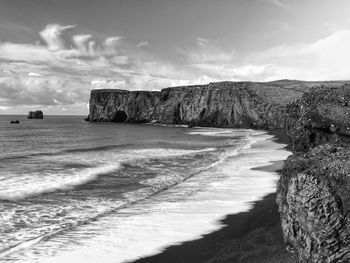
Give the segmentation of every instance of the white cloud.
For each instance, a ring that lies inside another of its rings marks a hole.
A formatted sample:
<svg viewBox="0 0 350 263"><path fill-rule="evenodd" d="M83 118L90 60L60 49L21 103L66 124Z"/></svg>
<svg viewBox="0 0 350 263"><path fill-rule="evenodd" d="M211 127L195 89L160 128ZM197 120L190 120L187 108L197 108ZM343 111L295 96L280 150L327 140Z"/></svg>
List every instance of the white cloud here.
<svg viewBox="0 0 350 263"><path fill-rule="evenodd" d="M197 38L196 47L183 50L183 53L187 56L188 62L193 64L214 63L227 63L233 61L235 54L235 50L231 50L227 51L220 48L218 44L212 41L202 38Z"/></svg>
<svg viewBox="0 0 350 263"><path fill-rule="evenodd" d="M10 109L10 107L6 106L0 106L0 111L5 111Z"/></svg>
<svg viewBox="0 0 350 263"><path fill-rule="evenodd" d="M206 76L210 79L229 80L241 80L264 81L286 78L308 80L350 79L350 69L348 66L350 59L350 53L348 50L350 43L350 30L339 30L326 37L310 43L299 43L291 45L284 45L276 46L260 52L252 52L242 55L232 50L225 50L213 42L205 39L197 39L197 48L182 51L186 56L191 71L198 76Z"/></svg>
<svg viewBox="0 0 350 263"><path fill-rule="evenodd" d="M62 26L58 24L48 24L45 29L40 32L41 37L42 37L48 46L50 50L61 50L65 48L64 43L64 42L61 37L62 32L68 29L75 27L74 25Z"/></svg>
<svg viewBox="0 0 350 263"><path fill-rule="evenodd" d="M28 76L35 77L42 77L44 76L40 74L35 72L30 72L29 71Z"/></svg>
<svg viewBox="0 0 350 263"><path fill-rule="evenodd" d="M283 9L291 11L292 10L294 9L292 8L291 7L291 6L285 3L287 1L283 0L271 0L272 2L273 3L279 7Z"/></svg>
<svg viewBox="0 0 350 263"><path fill-rule="evenodd" d="M210 43L208 39L207 41L207 39L198 37L197 40L197 44L200 46L204 46L209 44Z"/></svg>
<svg viewBox="0 0 350 263"><path fill-rule="evenodd" d="M145 47L150 46L150 43L148 41L144 41L139 43L138 42L137 47Z"/></svg>
<svg viewBox="0 0 350 263"><path fill-rule="evenodd" d="M76 86L77 82L71 79L62 79L53 77L49 79L41 78L26 77L20 76L21 77L4 78L0 79L0 97L2 100L2 105L8 107L22 105L55 105L53 104L68 105L73 104L78 101L80 101L79 97L87 99L88 95L87 90L81 89L81 82L80 87ZM58 92L56 87L64 87L66 92Z"/></svg>
<svg viewBox="0 0 350 263"><path fill-rule="evenodd" d="M88 51L90 56L95 56L96 42L94 41L89 41L88 47Z"/></svg>
<svg viewBox="0 0 350 263"><path fill-rule="evenodd" d="M324 38L312 43L303 43L292 45L286 45L275 47L260 53L251 54L249 60L262 64L269 64L272 77L279 78L287 77L308 80L350 79L350 69L348 65L350 58L350 54L348 50L350 43L350 30L340 30Z"/></svg>
<svg viewBox="0 0 350 263"><path fill-rule="evenodd" d="M46 61L54 59L54 54L50 52L47 48L44 47L40 47L28 44L3 43L1 44L0 45L0 59L12 61L20 61L39 62Z"/></svg>
<svg viewBox="0 0 350 263"><path fill-rule="evenodd" d="M88 42L92 37L92 35L74 35L73 38L73 40L75 44L79 51L83 53L83 54L88 53L86 52L92 48L93 47L88 46Z"/></svg>
<svg viewBox="0 0 350 263"><path fill-rule="evenodd" d="M108 37L104 42L104 44L105 54L111 56L116 55L116 49L120 44L123 37L116 36L114 37Z"/></svg>

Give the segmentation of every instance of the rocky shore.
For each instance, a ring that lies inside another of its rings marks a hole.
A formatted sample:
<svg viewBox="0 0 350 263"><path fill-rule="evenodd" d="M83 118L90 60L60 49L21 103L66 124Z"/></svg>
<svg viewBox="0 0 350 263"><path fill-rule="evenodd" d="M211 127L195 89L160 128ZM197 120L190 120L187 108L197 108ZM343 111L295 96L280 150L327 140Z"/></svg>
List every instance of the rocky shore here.
<svg viewBox="0 0 350 263"><path fill-rule="evenodd" d="M350 150L349 146L350 136L350 86L342 82L307 82L282 80L267 83L245 82L223 82L197 86L169 88L156 92L115 90L95 90L91 91L89 121L107 121L141 123L156 121L156 122L219 127L233 127L267 129L285 128L286 132L290 139L290 146L294 154L286 160L277 189L277 200L284 240L289 251L294 251L301 262L350 262Z"/></svg>
<svg viewBox="0 0 350 263"><path fill-rule="evenodd" d="M281 217L282 227L286 244L296 251L301 262L350 262L350 150L349 146L350 110L350 85L344 85L337 88L324 87L314 88L300 99L288 105L286 120L286 131L291 140L291 146L295 154L286 160L277 189L277 201Z"/></svg>

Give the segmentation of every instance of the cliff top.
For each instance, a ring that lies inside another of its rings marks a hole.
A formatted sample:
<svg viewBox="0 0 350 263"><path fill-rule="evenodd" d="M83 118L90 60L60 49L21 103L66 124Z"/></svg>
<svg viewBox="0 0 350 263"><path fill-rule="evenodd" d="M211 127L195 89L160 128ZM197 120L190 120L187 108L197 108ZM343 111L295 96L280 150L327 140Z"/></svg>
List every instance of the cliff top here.
<svg viewBox="0 0 350 263"><path fill-rule="evenodd" d="M305 81L284 79L268 82L252 82L248 81L236 82L230 81L216 82L212 82L208 84L202 85L178 86L165 88L160 91L129 90L115 89L100 89L90 91L93 93L100 92L133 93L152 93L154 94L166 92L182 92L190 90L224 89L228 88L230 89L234 88L249 89L267 101L278 104L285 105L292 101L298 100L304 93L309 91L313 87L327 86L328 87L338 87L346 83L350 83L350 81Z"/></svg>

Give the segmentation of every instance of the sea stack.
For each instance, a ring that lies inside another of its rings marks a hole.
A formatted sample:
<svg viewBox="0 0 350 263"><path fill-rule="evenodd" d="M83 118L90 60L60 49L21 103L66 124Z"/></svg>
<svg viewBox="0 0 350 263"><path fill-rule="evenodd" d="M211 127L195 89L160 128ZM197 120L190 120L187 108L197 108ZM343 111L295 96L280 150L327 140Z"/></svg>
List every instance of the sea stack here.
<svg viewBox="0 0 350 263"><path fill-rule="evenodd" d="M43 112L39 110L35 111L29 111L27 118L30 119L43 119Z"/></svg>

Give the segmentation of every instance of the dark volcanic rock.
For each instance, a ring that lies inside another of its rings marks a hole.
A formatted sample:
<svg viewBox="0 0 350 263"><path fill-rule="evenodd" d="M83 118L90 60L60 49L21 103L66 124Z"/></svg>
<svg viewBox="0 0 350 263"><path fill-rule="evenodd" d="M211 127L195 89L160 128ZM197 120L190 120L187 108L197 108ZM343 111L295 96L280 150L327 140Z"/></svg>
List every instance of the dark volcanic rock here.
<svg viewBox="0 0 350 263"><path fill-rule="evenodd" d="M19 120L14 120L16 121L11 120L10 123L11 124L20 124Z"/></svg>
<svg viewBox="0 0 350 263"><path fill-rule="evenodd" d="M89 120L95 122L103 121L112 122L148 123L154 120L167 124L181 124L199 126L226 127L260 128L265 129L284 128L285 124L286 108L287 103L298 99L313 86L319 86L324 82L308 82L284 80L263 83L253 82L221 82L204 85L189 86L166 88L158 92L115 90L91 90ZM339 86L343 82L326 82L330 86Z"/></svg>
<svg viewBox="0 0 350 263"><path fill-rule="evenodd" d="M350 170L350 151L349 147L343 147L326 144L315 148L306 154L302 153L288 158L283 169L282 175L278 185L277 196L285 242L294 248L297 252L302 262L350 262L350 182L349 178Z"/></svg>
<svg viewBox="0 0 350 263"><path fill-rule="evenodd" d="M299 99L308 87L304 85L302 90L293 87L285 88L285 84L276 82L272 83L232 82L222 82L203 85L168 88L164 89L159 92L134 91L118 90L94 90L91 92L89 121L135 122L138 123L149 122L153 120L157 120L161 123L183 124L203 126L226 127L267 128L279 128L284 127L285 121L285 107L287 103L286 96L293 96Z"/></svg>
<svg viewBox="0 0 350 263"><path fill-rule="evenodd" d="M43 119L43 112L39 110L35 111L30 111L28 114L27 118L30 119Z"/></svg>
<svg viewBox="0 0 350 263"><path fill-rule="evenodd" d="M313 88L310 92L305 94L301 99L288 105L286 125L286 130L292 141L292 146L295 151L302 151L323 143L330 142L345 141L350 142L350 85L344 85L340 87L329 87Z"/></svg>
<svg viewBox="0 0 350 263"><path fill-rule="evenodd" d="M299 100L287 106L286 132L290 137L295 155L289 158L285 163L277 189L277 200L281 216L282 227L286 243L296 250L302 262L350 262L350 148L349 144L350 110L350 85L344 85L337 88L326 87L316 88L307 93Z"/></svg>
<svg viewBox="0 0 350 263"><path fill-rule="evenodd" d="M149 122L156 118L156 108L160 101L160 92L152 92L140 91L132 92L124 90L92 90L90 100L90 110L89 119L90 121L113 122L127 122L144 123Z"/></svg>

